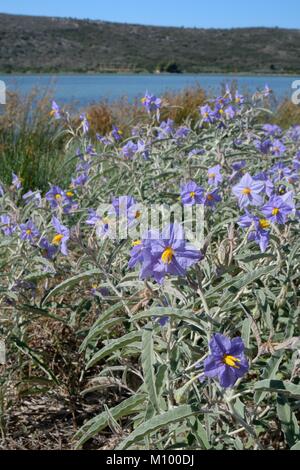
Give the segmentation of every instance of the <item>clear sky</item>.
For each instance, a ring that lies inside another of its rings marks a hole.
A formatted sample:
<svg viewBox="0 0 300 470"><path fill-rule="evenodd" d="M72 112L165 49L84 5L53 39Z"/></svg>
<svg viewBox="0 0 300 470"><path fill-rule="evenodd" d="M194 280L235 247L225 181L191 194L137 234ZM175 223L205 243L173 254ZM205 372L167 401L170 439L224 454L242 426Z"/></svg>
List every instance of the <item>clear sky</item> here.
<svg viewBox="0 0 300 470"><path fill-rule="evenodd" d="M83 0L0 0L0 12L7 13L86 18L120 22L159 25L224 28L254 26L275 26L291 28L300 28L300 0Z"/></svg>

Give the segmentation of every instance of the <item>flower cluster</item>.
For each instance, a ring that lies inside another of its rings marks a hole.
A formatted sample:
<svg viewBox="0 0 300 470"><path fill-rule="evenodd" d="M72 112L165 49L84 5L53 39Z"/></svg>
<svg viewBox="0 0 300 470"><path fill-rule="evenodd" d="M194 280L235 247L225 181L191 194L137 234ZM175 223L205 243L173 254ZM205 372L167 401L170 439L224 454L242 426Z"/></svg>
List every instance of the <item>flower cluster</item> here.
<svg viewBox="0 0 300 470"><path fill-rule="evenodd" d="M141 263L140 279L148 279L152 277L159 283L162 283L164 279L167 275L174 276L185 276L188 268L200 261L203 257L202 253L194 247L186 242L183 229L180 224L176 223L162 229L162 232L154 231L149 231L142 239L133 243L133 247L130 254L131 258L129 262L129 267L132 268Z"/></svg>

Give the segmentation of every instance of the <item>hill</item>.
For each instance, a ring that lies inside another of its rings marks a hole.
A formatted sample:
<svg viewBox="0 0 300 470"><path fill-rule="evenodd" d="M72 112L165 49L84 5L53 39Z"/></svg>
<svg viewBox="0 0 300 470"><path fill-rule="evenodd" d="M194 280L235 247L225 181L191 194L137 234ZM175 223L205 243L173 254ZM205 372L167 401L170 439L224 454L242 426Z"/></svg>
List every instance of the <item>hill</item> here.
<svg viewBox="0 0 300 470"><path fill-rule="evenodd" d="M37 17L0 14L0 72L12 73L21 72L53 73L64 72L102 72L125 71L140 72L144 71L153 72L158 70L172 72L209 72L296 73L300 72L300 30L293 30L274 28L212 29L162 27L149 26L67 18Z"/></svg>

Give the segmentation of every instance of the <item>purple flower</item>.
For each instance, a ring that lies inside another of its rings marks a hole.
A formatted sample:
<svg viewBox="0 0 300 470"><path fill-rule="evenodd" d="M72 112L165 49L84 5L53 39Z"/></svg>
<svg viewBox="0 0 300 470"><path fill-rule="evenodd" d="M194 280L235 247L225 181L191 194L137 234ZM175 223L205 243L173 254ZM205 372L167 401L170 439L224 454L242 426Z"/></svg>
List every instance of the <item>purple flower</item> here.
<svg viewBox="0 0 300 470"><path fill-rule="evenodd" d="M202 118L203 116L203 121L209 123L213 123L215 119L215 115L213 111L209 105L205 105L205 106L200 107L200 111Z"/></svg>
<svg viewBox="0 0 300 470"><path fill-rule="evenodd" d="M123 135L123 131L122 131L117 127L114 125L113 124L112 135L115 140L116 141L120 141L122 139Z"/></svg>
<svg viewBox="0 0 300 470"><path fill-rule="evenodd" d="M101 135L97 133L96 135L96 139L100 142L105 145L112 145L113 143L112 141L105 136L101 136Z"/></svg>
<svg viewBox="0 0 300 470"><path fill-rule="evenodd" d="M249 205L253 205L258 206L262 205L263 201L262 197L259 195L264 188L264 184L260 181L255 181L247 172L243 177L239 183L232 188L233 194L238 198L240 207L243 208Z"/></svg>
<svg viewBox="0 0 300 470"><path fill-rule="evenodd" d="M203 200L203 192L205 191L194 182L193 181L189 181L189 182L181 186L181 198L182 202L184 205L188 205L201 204Z"/></svg>
<svg viewBox="0 0 300 470"><path fill-rule="evenodd" d="M215 99L211 100L214 103L216 107L221 108L222 108L226 105L230 103L230 101L229 97L225 95L226 96L220 96Z"/></svg>
<svg viewBox="0 0 300 470"><path fill-rule="evenodd" d="M96 227L96 231L97 235L101 238L104 236L110 236L111 232L112 227L113 228L114 221L115 220L108 217L104 217L98 214L95 210L91 209L87 212L89 212L89 216L87 220L86 219L86 224L91 225Z"/></svg>
<svg viewBox="0 0 300 470"><path fill-rule="evenodd" d="M22 188L22 179L17 176L16 174L12 173L12 185L18 190Z"/></svg>
<svg viewBox="0 0 300 470"><path fill-rule="evenodd" d="M235 104L240 105L244 103L245 99L243 95L239 94L238 90L237 92L236 90L235 99Z"/></svg>
<svg viewBox="0 0 300 470"><path fill-rule="evenodd" d="M136 153L138 150L138 145L133 142L134 141L130 141L122 148L122 152L123 156L129 159L133 158Z"/></svg>
<svg viewBox="0 0 300 470"><path fill-rule="evenodd" d="M229 120L234 118L236 113L235 109L231 106L227 106L229 107L225 108L224 112L226 119L228 119Z"/></svg>
<svg viewBox="0 0 300 470"><path fill-rule="evenodd" d="M214 115L216 119L223 119L221 118L225 117L225 111L223 107L223 104L218 104L220 105L217 105L214 111Z"/></svg>
<svg viewBox="0 0 300 470"><path fill-rule="evenodd" d="M161 123L159 128L160 130L158 134L158 139L160 140L165 139L173 135L174 131L174 121L171 119L166 120L168 121L164 121Z"/></svg>
<svg viewBox="0 0 300 470"><path fill-rule="evenodd" d="M52 209L56 208L62 205L64 201L66 196L65 193L61 188L57 186L53 186L46 194L46 198L49 202Z"/></svg>
<svg viewBox="0 0 300 470"><path fill-rule="evenodd" d="M1 215L0 218L1 229L5 236L10 236L14 233L16 229L16 225L11 222L11 219L9 215Z"/></svg>
<svg viewBox="0 0 300 470"><path fill-rule="evenodd" d="M178 128L175 134L175 139L180 140L178 139L183 139L187 137L191 131L191 129L185 126L182 126Z"/></svg>
<svg viewBox="0 0 300 470"><path fill-rule="evenodd" d="M132 226L138 223L141 217L142 213L142 208L139 203L135 203L128 208L127 214L127 218L129 226Z"/></svg>
<svg viewBox="0 0 300 470"><path fill-rule="evenodd" d="M277 139L278 140L274 140L272 144L270 149L272 154L277 157L283 155L286 150L286 148L284 144L279 140Z"/></svg>
<svg viewBox="0 0 300 470"><path fill-rule="evenodd" d="M146 244L146 242L142 240L137 240L132 243L132 248L130 252L130 260L128 264L128 266L131 270L133 268L138 264L142 264L144 259L144 251Z"/></svg>
<svg viewBox="0 0 300 470"><path fill-rule="evenodd" d="M221 165L216 165L208 170L208 181L209 185L217 186L223 181L223 177L220 171L221 169Z"/></svg>
<svg viewBox="0 0 300 470"><path fill-rule="evenodd" d="M145 238L140 243L136 245L131 252L131 259L128 266L136 265L138 263L142 263L140 275L141 279L145 279L153 277L158 283L162 283L166 275L177 276L185 276L188 268L202 259L203 259L203 254L185 241L183 228L180 224L176 223L165 228L162 232L149 231Z"/></svg>
<svg viewBox="0 0 300 470"><path fill-rule="evenodd" d="M267 219L273 222L280 224L286 224L287 216L293 212L293 208L287 203L283 196L274 196L260 209Z"/></svg>
<svg viewBox="0 0 300 470"><path fill-rule="evenodd" d="M53 100L52 102L50 115L53 116L54 116L55 119L58 120L61 118L61 111L59 105Z"/></svg>
<svg viewBox="0 0 300 470"><path fill-rule="evenodd" d="M296 208L294 200L294 192L292 191L288 191L290 192L287 192L283 195L281 197L284 202L290 207L292 212L295 212L296 210Z"/></svg>
<svg viewBox="0 0 300 470"><path fill-rule="evenodd" d="M43 256L46 258L52 260L55 255L57 251L57 247L51 244L47 239L43 237L40 241L39 243L39 247L42 251Z"/></svg>
<svg viewBox="0 0 300 470"><path fill-rule="evenodd" d="M91 157L97 156L97 153L94 147L90 144L86 146L85 150L85 154L88 155L93 156Z"/></svg>
<svg viewBox="0 0 300 470"><path fill-rule="evenodd" d="M162 327L166 326L169 322L170 321L170 317L169 317L165 315L166 316L158 317L153 317L153 321L157 323Z"/></svg>
<svg viewBox="0 0 300 470"><path fill-rule="evenodd" d="M113 229L114 219L100 215L94 210L93 209L89 209L89 216L87 220L86 219L86 224L91 225L96 227L96 232L98 236L102 238L104 236L110 236L112 227Z"/></svg>
<svg viewBox="0 0 300 470"><path fill-rule="evenodd" d="M89 209L88 212L88 219L86 220L86 224L91 225L95 225L101 220L101 216L97 214L97 212L93 209Z"/></svg>
<svg viewBox="0 0 300 470"><path fill-rule="evenodd" d="M137 153L139 153L145 159L143 160L148 160L149 158L149 153L150 153L149 149L146 144L143 140L138 140L137 149Z"/></svg>
<svg viewBox="0 0 300 470"><path fill-rule="evenodd" d="M217 188L212 191L208 191L204 196L203 200L203 204L208 207L215 207L216 204L222 200L220 195L219 194L219 189Z"/></svg>
<svg viewBox="0 0 300 470"><path fill-rule="evenodd" d="M21 224L20 227L21 231L21 235L20 235L22 240L26 240L32 242L33 242L35 238L39 237L40 234L38 230L32 221L29 221L25 224Z"/></svg>
<svg viewBox="0 0 300 470"><path fill-rule="evenodd" d="M247 212L246 214L239 218L238 224L243 228L247 228L248 230L251 226L248 236L248 241L254 241L260 246L261 252L265 252L269 244L269 240L270 236L269 230L271 225L267 219L257 217Z"/></svg>
<svg viewBox="0 0 300 470"><path fill-rule="evenodd" d="M162 105L162 100L154 95L152 95L147 92L146 92L145 96L141 99L141 102L143 106L144 106L148 113L155 112L157 113L157 118L159 121L159 111Z"/></svg>
<svg viewBox="0 0 300 470"><path fill-rule="evenodd" d="M254 144L257 149L263 154L267 155L270 151L272 145L272 141L270 139L266 139L268 140L260 141L258 140L254 141Z"/></svg>
<svg viewBox="0 0 300 470"><path fill-rule="evenodd" d="M253 176L253 179L262 183L263 185L263 190L267 195L269 197L273 194L274 190L274 185L273 183L268 176L269 175L265 172L261 172Z"/></svg>
<svg viewBox="0 0 300 470"><path fill-rule="evenodd" d="M82 187L86 184L89 178L88 174L87 173L83 173L79 175L75 178L72 178L72 182L71 185L73 188Z"/></svg>
<svg viewBox="0 0 300 470"><path fill-rule="evenodd" d="M76 168L76 172L78 173L82 172L86 172L87 173L89 171L91 166L89 162L82 161L78 164L77 164Z"/></svg>
<svg viewBox="0 0 300 470"><path fill-rule="evenodd" d="M245 168L246 164L246 161L244 160L236 162L234 162L231 166L231 167L235 172L239 171L244 168Z"/></svg>
<svg viewBox="0 0 300 470"><path fill-rule="evenodd" d="M282 180L286 177L288 177L290 176L292 172L291 169L286 166L283 162L279 162L270 168L269 172L272 176L273 174L273 180L274 182L278 182Z"/></svg>
<svg viewBox="0 0 300 470"><path fill-rule="evenodd" d="M278 125L266 124L262 128L264 132L267 136L279 136L282 134L282 130Z"/></svg>
<svg viewBox="0 0 300 470"><path fill-rule="evenodd" d="M82 128L83 132L84 135L88 133L90 127L89 122L85 113L84 113L80 115L81 123Z"/></svg>
<svg viewBox="0 0 300 470"><path fill-rule="evenodd" d="M204 374L209 378L217 377L222 387L226 388L234 386L237 380L247 373L249 368L248 361L244 354L244 344L241 338L238 337L231 339L219 333L215 333L209 343L211 354L204 362Z"/></svg>
<svg viewBox="0 0 300 470"><path fill-rule="evenodd" d="M137 204L135 200L132 196L128 196L124 195L126 196L121 196L113 198L112 203L112 205L114 209L115 215L118 217L127 217L129 208Z"/></svg>
<svg viewBox="0 0 300 470"><path fill-rule="evenodd" d="M68 254L67 243L70 237L70 232L68 228L66 226L62 225L60 221L55 217L53 217L52 220L52 224L56 231L56 233L52 240L52 244L56 247L60 246L60 250L63 255L67 256Z"/></svg>
<svg viewBox="0 0 300 470"><path fill-rule="evenodd" d="M231 182L235 181L240 178L241 178L244 172L244 169L246 165L246 161L244 160L242 161L236 162L231 165L233 172L230 176L230 180Z"/></svg>

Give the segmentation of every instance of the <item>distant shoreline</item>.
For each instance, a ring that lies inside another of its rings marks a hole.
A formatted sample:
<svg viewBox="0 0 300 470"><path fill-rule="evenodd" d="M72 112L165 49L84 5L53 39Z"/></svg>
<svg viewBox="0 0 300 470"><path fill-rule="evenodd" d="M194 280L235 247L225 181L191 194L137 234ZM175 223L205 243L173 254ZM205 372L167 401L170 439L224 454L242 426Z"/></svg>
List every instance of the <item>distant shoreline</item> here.
<svg viewBox="0 0 300 470"><path fill-rule="evenodd" d="M300 73L274 73L242 72L197 72L193 73L189 72L185 73L158 73L140 72L142 73L134 72L40 72L15 72L9 73L0 71L0 75L9 77L12 76L59 76L102 76L106 75L108 76L112 75L129 76L152 76L150 77L159 76L157 77L166 76L170 77L173 76L229 76L236 77L234 76L245 77L274 77L272 78L281 77L300 77Z"/></svg>

